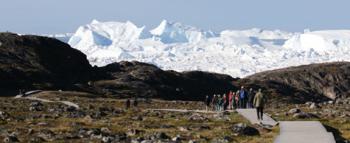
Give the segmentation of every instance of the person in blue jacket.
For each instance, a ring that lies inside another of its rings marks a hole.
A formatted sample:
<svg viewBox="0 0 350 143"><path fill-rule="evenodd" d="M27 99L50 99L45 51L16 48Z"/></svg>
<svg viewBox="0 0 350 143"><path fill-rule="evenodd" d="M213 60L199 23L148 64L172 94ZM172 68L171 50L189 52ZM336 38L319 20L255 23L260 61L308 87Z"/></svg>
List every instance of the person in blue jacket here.
<svg viewBox="0 0 350 143"><path fill-rule="evenodd" d="M247 104L246 100L247 96L246 98L247 94L247 91L246 93L244 86L242 86L240 92L239 90L240 104L240 108L246 108L246 102Z"/></svg>

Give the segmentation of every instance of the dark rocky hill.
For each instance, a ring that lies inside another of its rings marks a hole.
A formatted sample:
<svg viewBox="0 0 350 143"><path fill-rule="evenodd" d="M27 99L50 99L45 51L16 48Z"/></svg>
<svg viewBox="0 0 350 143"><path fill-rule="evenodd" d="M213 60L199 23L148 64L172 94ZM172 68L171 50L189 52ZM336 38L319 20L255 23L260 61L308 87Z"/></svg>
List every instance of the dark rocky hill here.
<svg viewBox="0 0 350 143"><path fill-rule="evenodd" d="M233 78L226 75L218 74L196 71L186 72L164 71L153 65L137 62L121 62L112 64L99 68L95 68L98 78L90 85L94 88L94 91L102 91L102 93L112 95L121 95L150 96L158 98L173 100L203 100L206 95L211 95L215 93L224 93L235 88L232 84Z"/></svg>
<svg viewBox="0 0 350 143"><path fill-rule="evenodd" d="M287 102L294 101L292 102L319 101L339 98L350 95L350 62L335 62L333 63L327 63L306 65L275 70L263 72L252 75L240 80L239 83L245 85L258 88L260 87L266 90L269 94L276 95L271 97L277 97Z"/></svg>
<svg viewBox="0 0 350 143"><path fill-rule="evenodd" d="M195 71L180 73L173 71L164 71L152 65L138 62L125 62L115 63L102 67L91 67L87 60L85 55L79 51L72 48L68 45L55 39L45 37L25 35L21 36L11 33L0 33L0 90L2 94L8 93L10 95L17 94L19 89L24 89L29 90L40 89L47 90L52 89L75 90L80 90L101 95L109 95L118 97L149 96L165 99L190 100L202 100L206 94L223 93L228 90L234 88L231 83L233 79L229 76L225 75Z"/></svg>
<svg viewBox="0 0 350 143"><path fill-rule="evenodd" d="M71 48L70 46L55 39L45 37L25 35L21 36L11 33L0 33L0 87L4 90L16 90L22 88L32 89L35 88L44 88L61 87L67 85L71 85L72 83L79 82L86 80L88 73L91 69L91 67L84 54L77 50Z"/></svg>

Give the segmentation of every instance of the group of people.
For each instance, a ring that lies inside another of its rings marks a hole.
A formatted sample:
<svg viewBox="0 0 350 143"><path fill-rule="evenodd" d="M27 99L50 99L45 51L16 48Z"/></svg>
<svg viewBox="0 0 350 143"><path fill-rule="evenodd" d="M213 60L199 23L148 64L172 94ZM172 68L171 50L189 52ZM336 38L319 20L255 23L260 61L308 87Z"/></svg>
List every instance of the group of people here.
<svg viewBox="0 0 350 143"><path fill-rule="evenodd" d="M265 104L266 103L266 99L263 95L261 89L260 89L256 92L251 88L247 91L243 85L240 90L236 91L237 92L230 91L227 93L221 95L219 94L215 94L212 96L208 96L207 94L205 101L206 109L207 111L211 109L215 111L221 111L237 109L242 108L240 109L249 108L256 108L257 112L257 116L259 120L262 120L264 103Z"/></svg>

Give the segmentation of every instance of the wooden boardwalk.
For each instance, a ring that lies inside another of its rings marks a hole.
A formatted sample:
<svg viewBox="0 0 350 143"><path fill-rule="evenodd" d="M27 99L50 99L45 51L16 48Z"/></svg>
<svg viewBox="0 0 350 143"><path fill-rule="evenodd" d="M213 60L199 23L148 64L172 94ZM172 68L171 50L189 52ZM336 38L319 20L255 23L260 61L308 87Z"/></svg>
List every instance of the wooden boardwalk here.
<svg viewBox="0 0 350 143"><path fill-rule="evenodd" d="M257 118L256 109L237 109L237 112L245 118L249 120L252 124L260 124L260 122ZM263 120L261 122L262 125L267 126L273 127L274 126L278 125L278 122L273 119L269 116L265 114L263 116Z"/></svg>
<svg viewBox="0 0 350 143"><path fill-rule="evenodd" d="M327 131L323 125L318 121L281 121L280 124L280 135L275 139L274 143L336 143L336 142L332 133L328 132Z"/></svg>
<svg viewBox="0 0 350 143"><path fill-rule="evenodd" d="M267 126L275 126L279 124L280 130L280 135L278 135L274 142L275 143L336 143L335 139L332 133L327 131L323 125L318 121L285 121L277 122L273 119L265 114L264 115L263 119L265 120L261 121L262 125ZM257 115L255 109L237 109L237 112L254 124L261 122L257 120Z"/></svg>

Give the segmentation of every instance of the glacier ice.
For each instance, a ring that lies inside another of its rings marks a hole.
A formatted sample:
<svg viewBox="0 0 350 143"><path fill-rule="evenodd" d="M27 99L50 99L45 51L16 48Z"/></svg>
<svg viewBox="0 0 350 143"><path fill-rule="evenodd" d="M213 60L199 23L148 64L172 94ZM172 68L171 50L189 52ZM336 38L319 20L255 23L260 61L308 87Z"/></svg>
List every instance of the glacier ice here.
<svg viewBox="0 0 350 143"><path fill-rule="evenodd" d="M189 26L178 23L168 22L167 20L163 20L159 25L159 26L149 32L154 36L154 37L158 39L162 42L167 44L172 43L195 43L207 38L214 37L215 35L213 32L209 31L205 31Z"/></svg>
<svg viewBox="0 0 350 143"><path fill-rule="evenodd" d="M229 74L234 77L242 77L267 70L313 63L337 61L350 61L350 30L335 30L313 31L308 30L302 33L295 33L278 30L265 30L256 28L245 30L225 30L217 34L179 23L175 23L164 20L155 28L149 31L144 31L145 27L138 27L134 24L130 22L100 22L95 20L89 24L79 27L77 31L70 38L68 42L71 46L84 52L87 56L91 64L101 66L111 63L125 60L130 61L135 60L154 64L166 70L175 70L179 71L198 70Z"/></svg>

